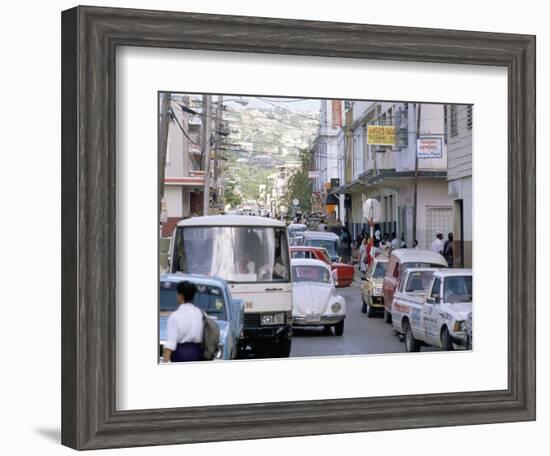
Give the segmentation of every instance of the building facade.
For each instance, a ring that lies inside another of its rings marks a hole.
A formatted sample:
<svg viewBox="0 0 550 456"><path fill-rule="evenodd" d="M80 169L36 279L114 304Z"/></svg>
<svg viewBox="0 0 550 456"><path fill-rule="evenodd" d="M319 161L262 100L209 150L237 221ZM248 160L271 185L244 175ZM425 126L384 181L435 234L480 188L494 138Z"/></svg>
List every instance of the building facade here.
<svg viewBox="0 0 550 456"><path fill-rule="evenodd" d="M194 215L201 215L203 210L204 171L202 169L200 140L201 134L201 121L200 116L194 114L192 109L184 110L190 106L190 98L186 96L171 94L171 106L168 130L164 186L164 198L162 202L161 221L161 236L166 237L170 236L174 226L182 219Z"/></svg>
<svg viewBox="0 0 550 456"><path fill-rule="evenodd" d="M453 203L448 193L447 178L447 156L445 106L438 104L427 104L355 101L346 104L345 123L340 139L340 152L345 159L339 173L346 179L337 191L351 199L346 214L345 221L355 237L363 230L368 230L367 220L363 217L363 203L371 197L380 203L381 213L377 224L382 234L403 236L407 246L412 246L415 239L420 248L428 248L438 231L445 233L453 231ZM372 144L368 136L368 129L370 125L395 127L395 142L391 145ZM435 146L417 158L417 137L421 139L420 146L428 142Z"/></svg>
<svg viewBox="0 0 550 456"><path fill-rule="evenodd" d="M448 136L448 193L453 203L453 223L454 243L453 249L455 266L472 268L472 210L472 144L473 110L472 105L446 105L446 116Z"/></svg>
<svg viewBox="0 0 550 456"><path fill-rule="evenodd" d="M311 149L312 159L312 170L317 172L318 177L313 180L313 195L312 207L319 209L326 215L335 219L340 217L339 199L330 192L340 185L339 176L339 163L340 159L338 150L339 134L343 125L343 101L339 100L321 100L319 131L313 142Z"/></svg>

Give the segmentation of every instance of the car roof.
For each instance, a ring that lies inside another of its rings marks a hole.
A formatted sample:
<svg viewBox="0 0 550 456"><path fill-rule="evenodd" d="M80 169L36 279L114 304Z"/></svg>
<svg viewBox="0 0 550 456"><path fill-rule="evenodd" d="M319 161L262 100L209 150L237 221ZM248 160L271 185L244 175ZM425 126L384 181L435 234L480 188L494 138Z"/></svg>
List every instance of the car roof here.
<svg viewBox="0 0 550 456"><path fill-rule="evenodd" d="M160 274L160 282L165 282L178 283L184 281L189 281L196 284L205 285L212 285L224 287L226 286L226 282L222 278L214 276L206 277L208 276L194 274L170 273Z"/></svg>
<svg viewBox="0 0 550 456"><path fill-rule="evenodd" d="M439 269L433 274L440 277L461 276L471 276L472 274L472 269L459 269L461 268L454 269L450 268L452 269Z"/></svg>
<svg viewBox="0 0 550 456"><path fill-rule="evenodd" d="M298 223L293 223L287 226L288 229L295 228L303 228L307 229L307 225Z"/></svg>
<svg viewBox="0 0 550 456"><path fill-rule="evenodd" d="M291 259L291 266L321 266L326 269L330 270L329 266L324 262L320 260L314 259Z"/></svg>
<svg viewBox="0 0 550 456"><path fill-rule="evenodd" d="M286 227L285 222L266 217L239 215L214 215L210 216L200 216L182 220L177 223L177 227L181 226L185 227L190 226L251 226L274 227Z"/></svg>
<svg viewBox="0 0 550 456"><path fill-rule="evenodd" d="M322 247L315 246L297 245L292 245L294 246L290 246L290 250L301 251L326 251L326 248Z"/></svg>
<svg viewBox="0 0 550 456"><path fill-rule="evenodd" d="M391 255L397 257L401 263L416 261L422 262L435 263L447 266L447 263L444 257L438 253L433 252L428 250L422 250L403 248L401 249L396 249L392 251Z"/></svg>
<svg viewBox="0 0 550 456"><path fill-rule="evenodd" d="M406 273L414 272L418 272L433 271L434 272L442 270L441 268L425 267L417 267L413 268L408 268L404 271L404 275Z"/></svg>
<svg viewBox="0 0 550 456"><path fill-rule="evenodd" d="M307 231L303 232L303 238L318 239L339 240L339 236L332 232L314 231Z"/></svg>

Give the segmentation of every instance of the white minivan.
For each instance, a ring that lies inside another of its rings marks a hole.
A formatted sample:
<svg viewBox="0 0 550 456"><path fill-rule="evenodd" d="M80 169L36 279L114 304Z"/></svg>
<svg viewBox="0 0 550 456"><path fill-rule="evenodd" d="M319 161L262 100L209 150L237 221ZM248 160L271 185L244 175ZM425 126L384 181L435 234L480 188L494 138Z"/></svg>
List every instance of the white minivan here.
<svg viewBox="0 0 550 456"><path fill-rule="evenodd" d="M292 333L292 285L290 267L290 256L286 226L284 222L264 217L233 215L216 215L190 218L179 222L173 232L170 250L170 273L196 274L220 277L228 283L232 296L244 300L244 327L240 345L241 350L249 346L258 356L289 357Z"/></svg>

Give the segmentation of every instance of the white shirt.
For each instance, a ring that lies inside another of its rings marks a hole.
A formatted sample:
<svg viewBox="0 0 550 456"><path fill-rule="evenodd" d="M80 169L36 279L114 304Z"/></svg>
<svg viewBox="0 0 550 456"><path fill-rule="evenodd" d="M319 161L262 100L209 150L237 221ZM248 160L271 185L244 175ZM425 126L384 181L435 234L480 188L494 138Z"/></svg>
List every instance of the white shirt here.
<svg viewBox="0 0 550 456"><path fill-rule="evenodd" d="M178 309L169 316L167 323L167 335L164 347L173 351L175 350L178 343L193 342L198 343L202 343L204 326L203 319L203 312L197 307L190 303L179 304Z"/></svg>
<svg viewBox="0 0 550 456"><path fill-rule="evenodd" d="M431 251L437 253L441 253L443 249L443 241L437 238L432 242L431 247Z"/></svg>
<svg viewBox="0 0 550 456"><path fill-rule="evenodd" d="M325 231L325 229L326 225L324 223L320 223L318 226L317 230L320 231Z"/></svg>
<svg viewBox="0 0 550 456"><path fill-rule="evenodd" d="M399 247L399 240L396 238L394 238L391 242L391 248L394 249L398 249Z"/></svg>

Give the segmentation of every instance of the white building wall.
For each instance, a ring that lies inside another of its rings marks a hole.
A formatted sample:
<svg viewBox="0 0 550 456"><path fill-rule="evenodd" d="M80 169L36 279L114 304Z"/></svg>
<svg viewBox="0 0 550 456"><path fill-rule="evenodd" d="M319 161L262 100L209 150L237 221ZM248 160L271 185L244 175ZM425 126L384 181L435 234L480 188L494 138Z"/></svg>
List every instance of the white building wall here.
<svg viewBox="0 0 550 456"><path fill-rule="evenodd" d="M184 213L183 201L182 194L182 188L179 186L165 186L165 201L166 199L168 217L183 217Z"/></svg>

